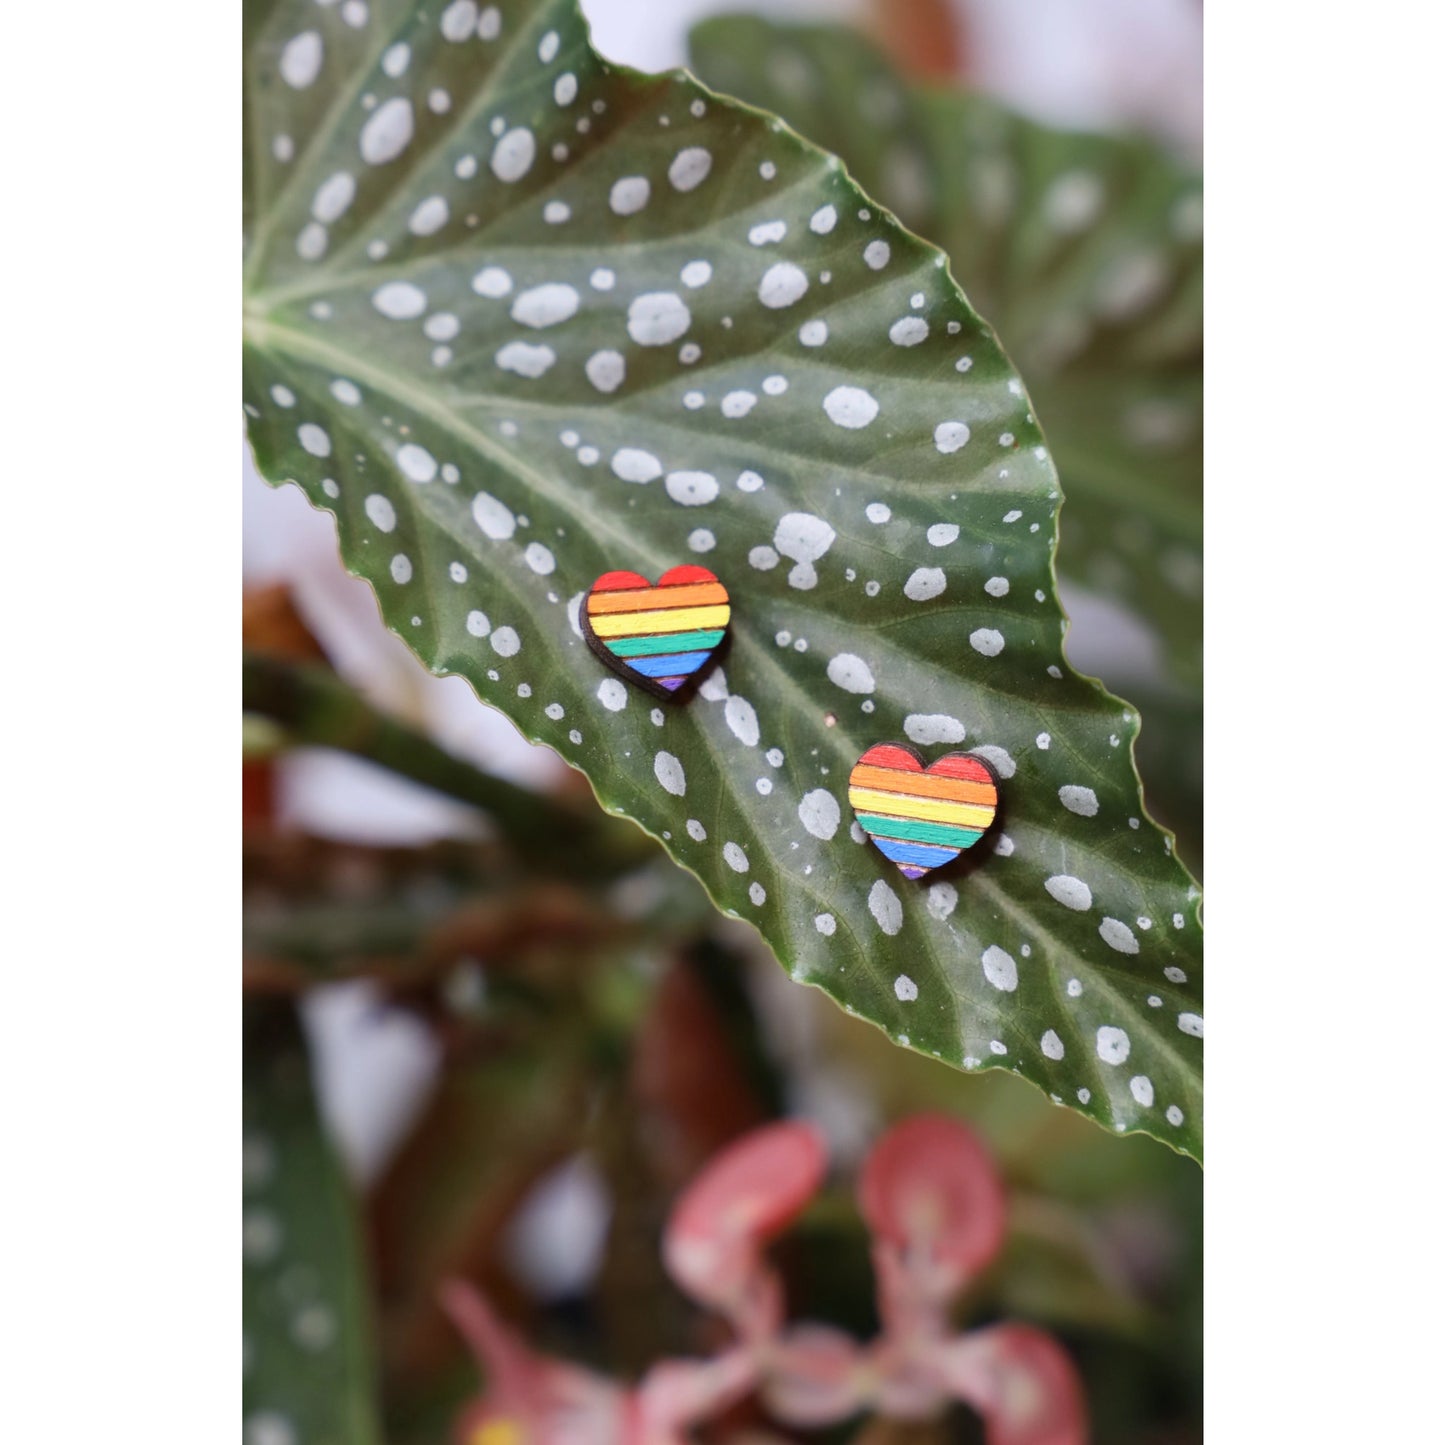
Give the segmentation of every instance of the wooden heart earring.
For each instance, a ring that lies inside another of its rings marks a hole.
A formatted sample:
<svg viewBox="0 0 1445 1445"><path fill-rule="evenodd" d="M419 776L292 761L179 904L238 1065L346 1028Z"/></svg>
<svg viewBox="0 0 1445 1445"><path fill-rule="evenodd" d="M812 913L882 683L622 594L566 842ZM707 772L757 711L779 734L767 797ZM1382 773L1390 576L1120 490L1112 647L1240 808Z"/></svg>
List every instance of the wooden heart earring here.
<svg viewBox="0 0 1445 1445"><path fill-rule="evenodd" d="M664 573L655 585L633 571L610 571L596 579L578 614L583 635L593 653L618 675L663 699L676 699L687 682L704 669L725 638L730 619L730 599L726 588L708 568L690 564L677 566Z"/></svg>
<svg viewBox="0 0 1445 1445"><path fill-rule="evenodd" d="M910 879L916 879L958 857L961 852L975 845L995 820L998 804L998 782L990 766L976 756L961 752L949 753L926 766L918 753L905 745L886 743L871 746L855 764L849 779L849 801L871 842Z"/></svg>

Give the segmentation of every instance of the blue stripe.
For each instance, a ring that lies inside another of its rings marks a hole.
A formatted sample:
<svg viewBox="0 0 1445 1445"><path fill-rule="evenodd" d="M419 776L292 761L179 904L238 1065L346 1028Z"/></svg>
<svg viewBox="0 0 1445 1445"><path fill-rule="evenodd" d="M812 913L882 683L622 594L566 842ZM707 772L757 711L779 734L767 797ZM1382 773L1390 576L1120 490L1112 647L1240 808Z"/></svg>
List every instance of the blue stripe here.
<svg viewBox="0 0 1445 1445"><path fill-rule="evenodd" d="M945 863L956 857L961 850L954 848L941 848L884 838L873 838L874 842L891 861L932 867Z"/></svg>
<svg viewBox="0 0 1445 1445"><path fill-rule="evenodd" d="M628 666L643 676L659 678L690 674L704 664L712 654L710 650L626 659Z"/></svg>

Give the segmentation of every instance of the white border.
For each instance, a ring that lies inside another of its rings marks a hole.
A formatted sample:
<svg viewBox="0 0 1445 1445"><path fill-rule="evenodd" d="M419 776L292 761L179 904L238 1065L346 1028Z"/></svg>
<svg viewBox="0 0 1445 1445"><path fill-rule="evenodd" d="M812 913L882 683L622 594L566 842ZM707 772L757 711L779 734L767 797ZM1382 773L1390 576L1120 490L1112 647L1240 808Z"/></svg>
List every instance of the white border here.
<svg viewBox="0 0 1445 1445"><path fill-rule="evenodd" d="M1353 8L1253 3L1209 9L1206 46L1207 451L1208 1105L1206 1336L1207 1439L1222 1442L1416 1441L1439 1433L1440 1120L1442 990L1439 699L1441 465L1440 10L1398 1Z"/></svg>
<svg viewBox="0 0 1445 1445"><path fill-rule="evenodd" d="M0 1393L0 1440L57 1441L89 1435L180 1444L235 1438L240 1417L237 1142L239 1133L239 562L235 462L239 434L237 318L240 143L240 5L18 5L7 11L0 130L5 139L4 301L3 598L6 646L4 873L8 913L0 1082L4 1106L3 1311L9 1363Z"/></svg>

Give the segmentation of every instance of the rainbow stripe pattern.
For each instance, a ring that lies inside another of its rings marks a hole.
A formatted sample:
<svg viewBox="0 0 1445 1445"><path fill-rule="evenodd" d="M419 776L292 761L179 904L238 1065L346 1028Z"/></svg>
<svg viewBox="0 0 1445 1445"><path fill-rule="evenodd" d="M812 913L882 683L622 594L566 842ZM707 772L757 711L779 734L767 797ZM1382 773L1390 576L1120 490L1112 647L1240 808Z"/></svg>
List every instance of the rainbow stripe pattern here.
<svg viewBox="0 0 1445 1445"><path fill-rule="evenodd" d="M888 743L869 747L853 768L849 782L849 801L871 841L911 880L949 862L979 841L996 816L999 790L992 771L978 758L965 753L949 753L925 767L922 758L909 747Z"/></svg>
<svg viewBox="0 0 1445 1445"><path fill-rule="evenodd" d="M611 668L661 696L671 695L703 667L723 640L730 620L730 598L724 585L706 568L692 564L673 567L654 584L633 571L613 571L599 577L588 594L583 615L588 643Z"/></svg>

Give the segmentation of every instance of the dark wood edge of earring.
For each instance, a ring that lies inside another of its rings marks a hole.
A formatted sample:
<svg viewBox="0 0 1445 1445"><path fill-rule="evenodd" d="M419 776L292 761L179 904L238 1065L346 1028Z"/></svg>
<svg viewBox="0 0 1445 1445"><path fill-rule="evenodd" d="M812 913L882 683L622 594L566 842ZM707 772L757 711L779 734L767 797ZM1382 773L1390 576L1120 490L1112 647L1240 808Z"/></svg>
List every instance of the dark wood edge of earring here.
<svg viewBox="0 0 1445 1445"><path fill-rule="evenodd" d="M591 626L586 605L593 591L589 588L584 594L578 610L579 628L588 647L611 673L662 701L673 703L685 702L691 699L702 679L716 663L717 657L728 640L727 634L711 659L676 690L669 690L631 668L608 650L603 640L596 635Z"/></svg>
<svg viewBox="0 0 1445 1445"><path fill-rule="evenodd" d="M950 860L907 882L924 886L943 874L970 874L994 856L992 848L980 853L981 846L995 836L1000 828L1005 805L1003 784L996 768L989 760L965 749L955 749L928 761L912 744L880 739L868 747L883 745L895 747L913 757L924 772L935 763L950 757L965 757L984 768L995 788L997 798L993 817L974 845L960 851ZM869 845L888 862L870 834L858 822L857 826L867 835ZM861 754L848 773L850 788L853 769L861 762ZM857 823L857 809L853 818Z"/></svg>

